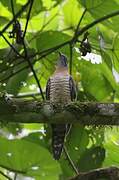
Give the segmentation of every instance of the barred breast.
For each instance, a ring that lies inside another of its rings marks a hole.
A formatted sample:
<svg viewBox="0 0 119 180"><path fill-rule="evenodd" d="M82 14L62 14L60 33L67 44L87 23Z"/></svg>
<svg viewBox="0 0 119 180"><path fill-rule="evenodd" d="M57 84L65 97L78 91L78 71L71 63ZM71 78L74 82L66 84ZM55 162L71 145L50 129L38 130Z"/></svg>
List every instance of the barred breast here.
<svg viewBox="0 0 119 180"><path fill-rule="evenodd" d="M65 104L69 103L71 100L70 92L69 81L69 76L67 75L63 75L65 76L54 76L50 78L51 82L50 91L50 101L54 103L58 103Z"/></svg>

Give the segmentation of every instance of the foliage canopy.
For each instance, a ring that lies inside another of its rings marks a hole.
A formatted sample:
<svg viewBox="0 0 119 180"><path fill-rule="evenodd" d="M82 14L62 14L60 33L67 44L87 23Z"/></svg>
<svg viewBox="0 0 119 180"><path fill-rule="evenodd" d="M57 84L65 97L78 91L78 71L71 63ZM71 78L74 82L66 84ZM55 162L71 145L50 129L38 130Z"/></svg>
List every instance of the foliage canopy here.
<svg viewBox="0 0 119 180"><path fill-rule="evenodd" d="M0 86L0 92L6 92L17 97L36 98L42 101L42 96L34 96L39 94L39 89L36 81L38 77L44 95L46 82L54 70L59 51L67 55L69 62L69 70L75 79L78 91L77 98L81 101L118 102L119 98L119 33L118 35L119 25L118 21L119 17L119 0L94 0L34 0L35 1L17 0L10 1L1 0L0 3ZM15 124L1 124L0 151L0 171L8 170L13 172L19 176L30 176L37 180L41 179L47 180L66 179L75 175L75 173L70 164L64 152L59 163L53 160L50 148L51 135L50 128L42 124L21 125ZM87 171L96 168L119 164L118 149L119 151L118 132L114 127L112 130L108 128L90 127L83 127L79 125L73 126L70 134L67 138L66 146L69 154L75 165L79 171ZM9 38L9 33L12 29L13 21L10 20L17 14L17 20L21 23L21 28L25 37L25 46L16 42L15 38ZM91 47L91 53L86 53L86 56L81 56L81 44L85 34L88 30L89 35L87 37ZM24 31L28 20L28 24L25 35ZM37 78L34 78L34 71L35 71ZM86 26L93 22L92 26ZM0 178L6 178L0 174ZM103 20L106 15L110 16ZM116 15L110 15L116 12ZM31 67L32 63L34 70ZM23 57L27 55L26 59ZM32 8L30 12L31 4Z"/></svg>

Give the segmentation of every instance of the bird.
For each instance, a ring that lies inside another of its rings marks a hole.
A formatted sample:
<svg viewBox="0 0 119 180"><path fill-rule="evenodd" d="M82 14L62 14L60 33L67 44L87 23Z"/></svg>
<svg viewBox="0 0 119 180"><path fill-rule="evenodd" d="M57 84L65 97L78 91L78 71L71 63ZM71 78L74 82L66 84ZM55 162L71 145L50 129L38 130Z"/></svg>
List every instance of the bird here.
<svg viewBox="0 0 119 180"><path fill-rule="evenodd" d="M52 76L48 79L46 87L46 100L47 100L51 101L49 102L55 105L59 104L63 107L64 105L68 104L76 98L76 90L75 83L72 77L68 72L68 68L67 57L63 54L59 52L59 57L57 62L55 71ZM52 150L53 156L55 160L59 160L63 150L65 138L70 126L69 124L61 124L57 123L59 124L51 124L52 134Z"/></svg>

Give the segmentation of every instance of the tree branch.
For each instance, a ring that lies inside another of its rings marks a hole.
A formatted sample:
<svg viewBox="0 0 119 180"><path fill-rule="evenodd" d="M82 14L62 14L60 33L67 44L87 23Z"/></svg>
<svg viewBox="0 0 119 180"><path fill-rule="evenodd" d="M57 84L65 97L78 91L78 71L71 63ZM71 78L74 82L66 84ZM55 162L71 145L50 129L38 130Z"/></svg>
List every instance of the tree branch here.
<svg viewBox="0 0 119 180"><path fill-rule="evenodd" d="M28 23L29 23L30 15L32 8L34 0L31 0L30 6L27 17L25 28L23 35L23 39L24 39L26 34Z"/></svg>
<svg viewBox="0 0 119 180"><path fill-rule="evenodd" d="M5 174L1 171L0 170L0 174L6 178L6 179L11 180L13 179L11 178Z"/></svg>
<svg viewBox="0 0 119 180"><path fill-rule="evenodd" d="M69 40L56 46L49 49L47 49L39 53L39 52L36 53L32 56L35 57L36 55L40 55L39 59L37 59L34 63L40 59L43 59L41 58L45 57L55 51L64 46L73 42L76 42L77 38L89 29L95 25L109 18L113 17L117 15L119 15L119 11L114 11L116 12L111 13L100 18L96 20L89 24L88 24L79 30L71 40ZM29 0L21 9L15 16L3 29L0 33L0 35L4 33L7 28L14 22L15 18L19 17L20 14L26 9L29 4L30 4L31 0ZM27 68L29 68L29 64L28 66L25 66L14 73L7 77L6 77L0 81L0 82L4 82L5 81L11 77L13 77L13 76ZM82 16L81 21L83 17L86 11L87 10L85 10ZM79 24L80 26L80 22L79 20ZM77 25L77 29L78 31L78 27ZM24 63L24 62L25 61L21 62Z"/></svg>
<svg viewBox="0 0 119 180"><path fill-rule="evenodd" d="M20 94L13 96L15 95L10 95L10 97L15 98L37 98L35 97L39 96L40 92L33 92L35 93L31 92L26 92L24 93L18 93ZM44 90L43 93L45 93Z"/></svg>
<svg viewBox="0 0 119 180"><path fill-rule="evenodd" d="M80 18L76 28L72 42L74 42L75 38L76 36L77 38L77 33L79 32L79 28L81 23L83 19L85 14L86 14L87 10L86 7L83 12L81 17Z"/></svg>
<svg viewBox="0 0 119 180"><path fill-rule="evenodd" d="M113 12L106 15L96 20L95 20L89 24L88 24L81 29L77 32L77 36L79 36L83 34L83 33L97 24L102 22L112 17L119 15L119 10L114 12Z"/></svg>
<svg viewBox="0 0 119 180"><path fill-rule="evenodd" d="M102 103L82 102L73 102L61 108L60 104L56 106L48 102L40 102L33 100L27 100L17 99L6 97L5 98L1 97L0 100L0 122L7 123L5 122L26 123L71 123L71 124L75 123L79 123L85 125L103 125L101 126L108 125L119 125L119 103Z"/></svg>
<svg viewBox="0 0 119 180"><path fill-rule="evenodd" d="M36 73L30 60L29 59L28 55L27 50L24 39L25 37L26 32L28 24L30 17L30 15L32 8L34 0L32 0L30 6L29 11L27 17L27 19L24 32L23 37L23 44L25 55L24 59L27 61L30 68L33 74L37 84L39 88L42 99L45 100L45 99L40 83L40 81L39 81Z"/></svg>
<svg viewBox="0 0 119 180"><path fill-rule="evenodd" d="M29 58L33 58L38 55L39 55L41 56L37 59L33 61L35 62L31 63L34 64L39 60L40 60L45 57L52 53L53 52L57 51L59 48L63 47L71 42L69 41L67 41L63 43L54 47L47 49L39 53L35 53L35 54L30 56ZM8 76L0 80L0 82L3 82L14 76L19 73L28 68L29 68L29 65L26 65L20 69L19 70L14 72ZM24 63L24 59L23 61L21 61L17 63L15 63L17 64L12 67L14 67L22 63Z"/></svg>
<svg viewBox="0 0 119 180"><path fill-rule="evenodd" d="M0 35L4 33L15 20L23 13L29 4L30 4L31 0L27 0L29 1L23 6L22 7L18 12L8 24L0 31Z"/></svg>
<svg viewBox="0 0 119 180"><path fill-rule="evenodd" d="M41 87L40 82L34 69L32 63L28 57L27 49L25 43L23 39L23 43L25 55L24 59L27 61L30 68L32 72L38 86L40 93L39 91L39 96L41 94L42 99L45 100L45 99L42 88Z"/></svg>
<svg viewBox="0 0 119 180"><path fill-rule="evenodd" d="M104 178L106 180L118 180L119 178L119 168L115 167L109 167L107 168L103 168L92 170L88 172L84 173L80 173L79 175L72 178L69 179L71 180L93 180Z"/></svg>
<svg viewBox="0 0 119 180"><path fill-rule="evenodd" d="M1 35L3 38L12 49L16 54L17 55L22 58L24 57L17 51L17 50L7 39L2 33Z"/></svg>

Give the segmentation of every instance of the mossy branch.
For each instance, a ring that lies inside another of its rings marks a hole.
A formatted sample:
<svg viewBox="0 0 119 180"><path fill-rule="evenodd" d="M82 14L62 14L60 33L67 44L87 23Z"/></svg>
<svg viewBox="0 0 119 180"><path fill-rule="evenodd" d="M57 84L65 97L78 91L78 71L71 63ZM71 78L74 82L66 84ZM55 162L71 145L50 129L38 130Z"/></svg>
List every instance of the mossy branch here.
<svg viewBox="0 0 119 180"><path fill-rule="evenodd" d="M5 122L16 123L73 123L79 123L85 125L119 125L119 104L117 103L104 103L84 102L73 102L63 107L59 105L56 106L47 101L45 102L40 102L32 100L22 100L6 97L1 97L0 100L0 122L7 123Z"/></svg>
<svg viewBox="0 0 119 180"><path fill-rule="evenodd" d="M69 179L70 180L97 180L95 179L99 180L97 179L113 180L118 180L119 178L119 168L117 167L107 167L109 168L105 168L95 169L88 172L81 173L78 175L74 177Z"/></svg>

